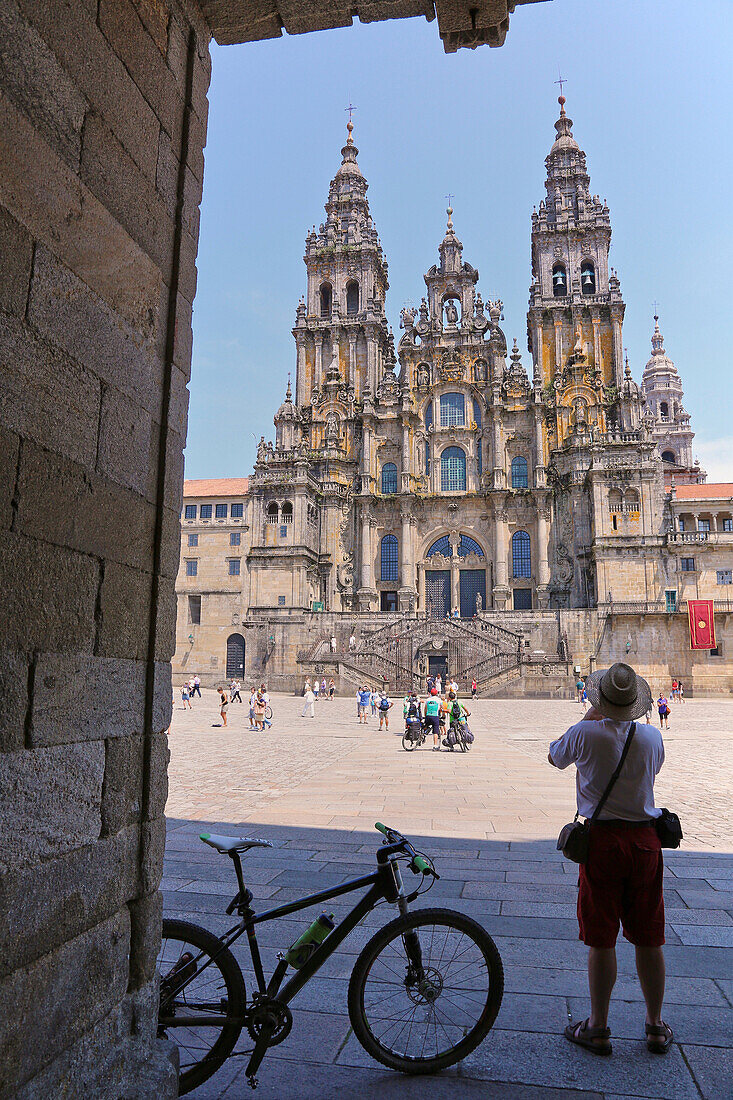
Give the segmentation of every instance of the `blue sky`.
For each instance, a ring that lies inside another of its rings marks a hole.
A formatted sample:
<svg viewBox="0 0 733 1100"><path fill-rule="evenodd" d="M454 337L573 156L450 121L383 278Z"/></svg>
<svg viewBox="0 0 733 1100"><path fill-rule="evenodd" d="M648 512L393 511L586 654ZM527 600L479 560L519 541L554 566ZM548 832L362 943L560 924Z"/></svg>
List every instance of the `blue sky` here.
<svg viewBox="0 0 733 1100"><path fill-rule="evenodd" d="M733 43L731 0L594 0L556 0L516 9L505 47L444 55L435 24L420 19L392 21L233 47L214 47L199 257L186 471L188 477L246 476L254 460L254 437L274 435L272 420L296 357L291 331L298 299L305 289L304 238L311 225L321 223L330 180L339 166L349 99L356 105L354 135L375 221L390 267L389 318L398 339L399 310L406 301L418 303L445 227L445 194L453 192L454 222L468 261L478 268L483 296L503 299L507 338L517 337L525 357L531 210L544 195L545 159L554 137L558 68L566 79L567 110L588 161L592 191L609 201L613 231L611 262L617 268L627 308L623 340L637 381L649 356L656 299L667 351L679 368L697 436L694 449L713 480L733 480L733 426L730 422L732 348L730 258L733 254L731 78Z"/></svg>

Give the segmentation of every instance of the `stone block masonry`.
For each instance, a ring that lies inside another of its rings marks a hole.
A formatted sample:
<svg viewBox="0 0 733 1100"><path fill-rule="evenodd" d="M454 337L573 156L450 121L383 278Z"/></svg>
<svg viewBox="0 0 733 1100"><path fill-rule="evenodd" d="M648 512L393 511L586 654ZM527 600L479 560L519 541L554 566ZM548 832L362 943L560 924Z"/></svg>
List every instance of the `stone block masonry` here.
<svg viewBox="0 0 733 1100"><path fill-rule="evenodd" d="M180 506L191 350L191 320L207 111L209 33L196 5L185 0L64 0L57 4L11 0L0 11L0 528L0 790L0 998L14 1010L0 1014L0 1095L30 1099L89 1094L96 1100L177 1096L176 1060L156 1040L155 962L160 938L162 869L170 712L170 661L173 651Z"/></svg>

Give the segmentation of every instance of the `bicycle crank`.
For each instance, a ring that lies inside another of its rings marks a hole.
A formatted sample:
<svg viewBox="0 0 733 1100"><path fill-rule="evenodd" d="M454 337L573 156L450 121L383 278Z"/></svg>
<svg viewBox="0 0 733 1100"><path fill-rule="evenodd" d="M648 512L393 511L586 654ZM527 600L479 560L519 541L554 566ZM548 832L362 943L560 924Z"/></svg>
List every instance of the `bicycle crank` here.
<svg viewBox="0 0 733 1100"><path fill-rule="evenodd" d="M258 999L248 1014L247 1029L251 1037L256 1043L266 1035L267 1039L267 1046L277 1045L285 1040L289 1034L292 1027L293 1019L288 1005L273 998L262 997Z"/></svg>

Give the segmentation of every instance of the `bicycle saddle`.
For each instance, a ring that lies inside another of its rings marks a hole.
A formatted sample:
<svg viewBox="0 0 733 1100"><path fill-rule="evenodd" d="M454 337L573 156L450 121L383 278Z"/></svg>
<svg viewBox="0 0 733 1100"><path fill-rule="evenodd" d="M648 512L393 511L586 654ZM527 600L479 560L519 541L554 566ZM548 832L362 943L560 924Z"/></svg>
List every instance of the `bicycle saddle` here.
<svg viewBox="0 0 733 1100"><path fill-rule="evenodd" d="M231 837L220 835L207 833L205 834L200 834L200 839L221 853L244 852L249 849L255 847L273 847L272 843L266 840L262 839L242 837Z"/></svg>

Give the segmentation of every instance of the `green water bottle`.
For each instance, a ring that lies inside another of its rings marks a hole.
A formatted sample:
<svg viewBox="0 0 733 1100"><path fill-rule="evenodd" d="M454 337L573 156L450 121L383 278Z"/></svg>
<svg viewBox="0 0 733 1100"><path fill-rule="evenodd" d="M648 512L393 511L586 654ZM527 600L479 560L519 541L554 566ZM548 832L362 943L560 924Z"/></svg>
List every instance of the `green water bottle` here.
<svg viewBox="0 0 733 1100"><path fill-rule="evenodd" d="M285 955L287 962L295 969L300 969L307 961L315 950L326 938L335 926L332 914L322 913L311 925L293 944Z"/></svg>

